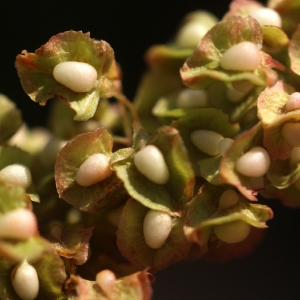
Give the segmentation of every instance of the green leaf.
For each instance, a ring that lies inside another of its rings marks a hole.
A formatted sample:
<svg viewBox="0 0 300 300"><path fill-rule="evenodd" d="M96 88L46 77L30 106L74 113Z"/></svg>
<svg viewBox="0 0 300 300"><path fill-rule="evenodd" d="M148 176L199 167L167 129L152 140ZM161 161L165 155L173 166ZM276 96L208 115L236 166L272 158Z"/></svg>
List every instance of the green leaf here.
<svg viewBox="0 0 300 300"><path fill-rule="evenodd" d="M25 49L16 59L16 67L24 90L30 97L33 100L41 105L45 105L48 99L57 97L67 103L76 113L75 120L86 120L92 117L95 112L100 98L107 96L112 88L112 83L107 75L114 59L114 54L112 49L108 43L104 41L95 41L89 37L89 33L85 33L73 31L66 31L52 37L46 44L42 46L33 53L28 53ZM89 91L85 93L78 93L73 91L56 81L53 76L53 69L57 64L67 61L75 61L88 63L97 70L98 76L94 87Z"/></svg>
<svg viewBox="0 0 300 300"><path fill-rule="evenodd" d="M127 259L136 266L140 268L145 268L149 267L152 272L157 271L165 267L182 259L187 255L191 245L186 239L182 231L184 221L183 217L179 218L174 216L173 220L172 229L170 234L163 246L157 249L150 248L145 242L143 231L143 224L145 216L149 209L134 199L128 199L124 208L120 220L117 233L117 243L120 250Z"/></svg>
<svg viewBox="0 0 300 300"><path fill-rule="evenodd" d="M7 140L14 134L16 133L16 132L22 124L22 121L21 112L11 100L4 95L0 93L0 143L2 143Z"/></svg>
<svg viewBox="0 0 300 300"><path fill-rule="evenodd" d="M190 164L184 144L178 132L175 128L164 126L155 131L147 142L147 145L151 144L156 146L162 152L170 173L170 177L167 183L162 185L157 184L151 181L139 172L135 166L133 160L135 151L132 148L122 149L114 153L111 159L112 168L116 171L118 177L122 180L129 195L147 207L153 209L158 210L177 215L183 208L192 196L194 187L194 174ZM143 139L143 145L145 143L145 139Z"/></svg>
<svg viewBox="0 0 300 300"><path fill-rule="evenodd" d="M224 21L221 21L210 30L201 41L193 54L187 59L180 72L184 84L193 89L202 89L206 87L216 80L227 82L242 80L248 80L254 84L259 86L272 85L277 81L277 73L270 68L274 67L284 69L282 65L274 60L267 54L261 51L262 62L258 68L250 72L230 71L222 69L219 64L222 56L232 46L244 41L248 41L257 44L262 44L263 41L262 30L257 21L249 16L244 18L240 17L231 17Z"/></svg>
<svg viewBox="0 0 300 300"><path fill-rule="evenodd" d="M243 221L257 228L267 228L265 222L273 217L273 212L269 207L262 205L249 203L245 198L240 196L238 203L230 207L223 209L219 208L219 200L222 194L227 188L223 186L216 187L206 183L201 189L198 194L189 204L187 214L185 221L184 232L188 239L199 244L202 253L208 251L211 244L215 243L215 237L213 233L213 229L215 225L219 225L239 220Z"/></svg>
<svg viewBox="0 0 300 300"><path fill-rule="evenodd" d="M103 128L98 128L97 130L76 136L72 141L66 144L58 154L55 166L55 177L58 194L63 199L80 210L88 212L96 212L99 208L108 204L104 199L116 188L120 186L121 184L120 180L116 177L114 173L103 181L97 183L87 187L80 186L75 180L76 174L78 169L85 160L94 154L100 153L110 157L112 153L112 138L109 132Z"/></svg>
<svg viewBox="0 0 300 300"><path fill-rule="evenodd" d="M282 127L286 121L291 121L295 122L300 120L299 112L296 110L287 112L285 107L288 100L289 94L294 93L294 88L279 80L273 87L266 88L260 95L257 101L258 112L258 116L262 124L264 132L264 139L263 143L267 150L272 160L282 159L283 160L289 158L292 146L286 142L281 133Z"/></svg>

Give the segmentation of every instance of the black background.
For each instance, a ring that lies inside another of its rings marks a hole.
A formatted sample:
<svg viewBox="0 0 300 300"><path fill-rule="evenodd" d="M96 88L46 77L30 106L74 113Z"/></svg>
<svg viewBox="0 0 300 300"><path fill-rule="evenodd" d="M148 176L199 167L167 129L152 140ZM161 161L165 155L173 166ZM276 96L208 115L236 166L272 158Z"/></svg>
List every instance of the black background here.
<svg viewBox="0 0 300 300"><path fill-rule="evenodd" d="M172 1L97 1L2 1L0 5L0 93L5 94L17 103L18 107L22 109L25 121L31 126L44 125L49 104L45 107L41 107L32 101L22 90L14 65L15 56L25 49L32 52L46 42L52 35L71 29L91 32L91 37L108 41L114 49L116 57L123 69L125 94L132 99L140 76L145 68L142 56L146 49L153 44L165 42L176 30L179 20L188 12L198 9L204 9L214 12L219 18L226 12L229 2L180 1L176 2ZM268 222L270 228L266 230L266 235L263 241L250 256L225 263L214 262L202 260L176 264L156 274L157 280L154 286L154 300L167 299L200 299L204 300L231 299L300 299L300 241L299 210L284 208L276 201L266 201L274 209L275 219Z"/></svg>

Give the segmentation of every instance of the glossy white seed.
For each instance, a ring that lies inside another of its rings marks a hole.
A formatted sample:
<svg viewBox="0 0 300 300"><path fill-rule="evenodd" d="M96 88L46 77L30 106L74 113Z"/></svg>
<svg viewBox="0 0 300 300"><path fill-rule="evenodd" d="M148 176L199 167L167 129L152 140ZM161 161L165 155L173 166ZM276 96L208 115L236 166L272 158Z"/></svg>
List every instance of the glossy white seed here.
<svg viewBox="0 0 300 300"><path fill-rule="evenodd" d="M232 244L233 243L238 243L246 239L250 232L251 228L251 226L247 223L243 221L237 220L239 221L235 221L219 225L214 226L214 232L217 237L222 241L226 243Z"/></svg>
<svg viewBox="0 0 300 300"><path fill-rule="evenodd" d="M104 154L98 153L99 154L94 154L92 155L82 163L78 170L76 174L76 181L79 185L84 186L90 186L104 180L110 176L112 172L112 171L110 167L110 158Z"/></svg>
<svg viewBox="0 0 300 300"><path fill-rule="evenodd" d="M239 158L236 163L236 170L241 174L250 177L258 177L262 176L266 174L270 166L270 158L268 153L264 148L260 147L254 147L251 149Z"/></svg>
<svg viewBox="0 0 300 300"><path fill-rule="evenodd" d="M201 151L211 156L215 156L220 154L218 146L220 141L224 138L222 135L214 131L206 130L196 130L191 133L191 134L190 138L193 144Z"/></svg>
<svg viewBox="0 0 300 300"><path fill-rule="evenodd" d="M169 175L169 170L162 153L156 146L152 145L147 145L147 146L135 154L134 163L139 172L145 176L151 181L157 184L165 184L169 179L170 173Z"/></svg>
<svg viewBox="0 0 300 300"><path fill-rule="evenodd" d="M21 240L30 238L32 236L36 235L37 231L37 222L35 214L31 210L23 208L19 208L8 212L0 216L0 237L3 238L17 239L21 239Z"/></svg>
<svg viewBox="0 0 300 300"><path fill-rule="evenodd" d="M222 156L226 156L225 155L227 151L230 147L233 144L234 140L230 138L224 138L219 142L218 147L219 152Z"/></svg>
<svg viewBox="0 0 300 300"><path fill-rule="evenodd" d="M25 189L30 186L32 180L30 170L25 165L19 164L12 164L7 166L0 170L0 181L5 183L6 185L13 186L19 186L25 188Z"/></svg>
<svg viewBox="0 0 300 300"><path fill-rule="evenodd" d="M145 241L148 246L153 249L157 249L164 245L165 242L169 236L172 228L172 219L170 215L164 212L155 210L149 210L146 215L144 219L143 226L143 230Z"/></svg>
<svg viewBox="0 0 300 300"><path fill-rule="evenodd" d="M251 16L258 21L258 23L262 26L266 25L270 25L274 26L281 27L281 18L279 14L274 10L269 8L258 8L250 13L250 17Z"/></svg>
<svg viewBox="0 0 300 300"><path fill-rule="evenodd" d="M291 111L295 110L300 109L300 93L298 92L296 92L289 95L288 100L286 104L286 109L287 111Z"/></svg>
<svg viewBox="0 0 300 300"><path fill-rule="evenodd" d="M97 72L95 68L89 64L81 62L71 61L63 62L56 65L53 70L53 75L56 81L57 81L73 91L79 93L84 93L90 91L93 87L96 81L97 77Z"/></svg>
<svg viewBox="0 0 300 300"><path fill-rule="evenodd" d="M115 274L111 271L107 269L106 270L100 271L96 276L96 282L98 285L108 298L108 299L112 299L111 298L115 284L116 278Z"/></svg>
<svg viewBox="0 0 300 300"><path fill-rule="evenodd" d="M293 148L290 155L290 166L295 166L295 165L300 163L300 147L293 147Z"/></svg>
<svg viewBox="0 0 300 300"><path fill-rule="evenodd" d="M283 125L281 133L283 137L287 143L295 147L299 147L300 145L300 122L287 122Z"/></svg>
<svg viewBox="0 0 300 300"><path fill-rule="evenodd" d="M222 56L220 63L221 67L226 70L243 71L250 71L254 70L260 66L261 60L261 55L256 45L251 42L246 41L237 44L228 49Z"/></svg>
<svg viewBox="0 0 300 300"><path fill-rule="evenodd" d="M179 93L176 103L179 108L194 108L207 107L208 103L208 99L207 92L204 90L197 90L185 89Z"/></svg>
<svg viewBox="0 0 300 300"><path fill-rule="evenodd" d="M38 275L35 268L29 264L28 263L26 259L21 263L12 271L11 275L11 279L12 285L16 293L21 299L26 300L31 300L35 299L38 295L39 291L39 280Z"/></svg>
<svg viewBox="0 0 300 300"><path fill-rule="evenodd" d="M239 202L239 196L236 191L231 189L227 189L221 196L219 200L219 209L225 209L233 206Z"/></svg>

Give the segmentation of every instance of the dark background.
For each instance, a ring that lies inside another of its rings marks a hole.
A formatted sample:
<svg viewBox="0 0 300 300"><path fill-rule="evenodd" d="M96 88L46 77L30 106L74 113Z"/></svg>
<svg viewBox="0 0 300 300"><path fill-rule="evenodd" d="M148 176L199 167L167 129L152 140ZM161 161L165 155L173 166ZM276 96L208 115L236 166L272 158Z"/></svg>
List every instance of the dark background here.
<svg viewBox="0 0 300 300"><path fill-rule="evenodd" d="M71 29L91 32L91 37L108 41L115 50L116 58L123 68L125 94L132 99L140 76L145 67L142 57L146 49L153 44L165 42L176 30L179 20L188 12L198 9L204 9L214 12L219 18L226 12L229 2L201 1L162 1L158 2L150 1L96 1L6 1L1 0L0 7L0 93L5 94L17 103L18 107L22 109L25 121L32 126L45 124L49 104L45 107L41 107L32 101L22 90L14 66L15 56L25 49L32 52L46 42L52 35ZM265 202L274 209L275 219L268 222L270 228L266 230L266 235L263 241L250 256L223 263L201 260L174 265L156 274L157 280L154 286L154 300L167 299L184 299L188 300L199 299L205 300L230 299L300 299L300 240L299 211L282 207L276 200Z"/></svg>

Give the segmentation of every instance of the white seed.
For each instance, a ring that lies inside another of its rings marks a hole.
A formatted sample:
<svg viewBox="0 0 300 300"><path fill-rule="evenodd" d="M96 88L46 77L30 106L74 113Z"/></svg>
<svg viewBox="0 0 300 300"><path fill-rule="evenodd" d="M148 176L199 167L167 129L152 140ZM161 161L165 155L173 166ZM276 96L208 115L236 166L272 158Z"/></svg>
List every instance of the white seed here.
<svg viewBox="0 0 300 300"><path fill-rule="evenodd" d="M108 298L110 300L113 293L113 291L115 284L116 278L115 274L111 271L107 269L106 270L100 271L96 276L96 282L98 285Z"/></svg>
<svg viewBox="0 0 300 300"><path fill-rule="evenodd" d="M179 93L176 104L180 108L194 108L207 107L208 103L208 99L207 92L204 90L197 90L185 89Z"/></svg>
<svg viewBox="0 0 300 300"><path fill-rule="evenodd" d="M60 83L73 91L79 93L84 93L90 91L93 87L96 81L98 75L96 69L91 65L86 63L73 61L69 61L65 62L62 62L56 65L53 70L53 75L56 81Z"/></svg>
<svg viewBox="0 0 300 300"><path fill-rule="evenodd" d="M236 191L231 189L227 189L221 196L219 200L219 209L225 209L233 206L239 202L239 196Z"/></svg>
<svg viewBox="0 0 300 300"><path fill-rule="evenodd" d="M233 81L232 84L233 88L237 91L241 93L245 93L245 94L249 92L254 86L254 84L248 80L236 80L238 81Z"/></svg>
<svg viewBox="0 0 300 300"><path fill-rule="evenodd" d="M252 42L244 41L233 46L226 51L222 56L220 63L221 67L226 70L243 71L250 71L254 70L260 66L261 60L261 55L256 45Z"/></svg>
<svg viewBox="0 0 300 300"><path fill-rule="evenodd" d="M157 184L165 184L169 179L170 173L169 175L169 170L166 163L162 153L156 146L152 145L147 145L147 146L135 154L134 161L135 166L139 171L141 173L145 176L151 181Z"/></svg>
<svg viewBox="0 0 300 300"><path fill-rule="evenodd" d="M7 166L0 170L0 181L5 183L6 185L13 186L19 186L25 188L25 189L30 186L32 180L30 170L25 166L21 164L12 164Z"/></svg>
<svg viewBox="0 0 300 300"><path fill-rule="evenodd" d="M28 263L26 259L21 263L12 271L11 276L11 280L14 290L19 297L24 300L31 300L35 299L38 295L39 291L39 280L38 275L35 268L29 264Z"/></svg>
<svg viewBox="0 0 300 300"><path fill-rule="evenodd" d="M254 147L251 149L239 158L236 163L236 170L241 174L250 177L258 177L262 176L266 174L269 168L270 164L270 158L268 153L264 148L260 147Z"/></svg>
<svg viewBox="0 0 300 300"><path fill-rule="evenodd" d="M300 146L300 122L286 122L283 126L281 131L282 135L286 142L293 146L298 147Z"/></svg>
<svg viewBox="0 0 300 300"><path fill-rule="evenodd" d="M300 147L293 147L293 148L290 155L290 165L291 167L295 166L295 165L300 163Z"/></svg>
<svg viewBox="0 0 300 300"><path fill-rule="evenodd" d="M281 27L281 18L279 14L274 10L269 8L258 8L250 13L250 17L251 16L258 21L258 23L262 26L266 25L270 25L274 26Z"/></svg>
<svg viewBox="0 0 300 300"><path fill-rule="evenodd" d="M84 186L90 186L104 180L110 176L112 172L112 171L110 167L110 158L104 154L98 153L99 154L94 154L92 155L82 163L78 170L76 174L76 181L79 185Z"/></svg>
<svg viewBox="0 0 300 300"><path fill-rule="evenodd" d="M287 111L291 111L295 110L300 109L300 93L298 92L296 92L289 95L288 100L286 104L286 109Z"/></svg>
<svg viewBox="0 0 300 300"><path fill-rule="evenodd" d="M8 212L0 216L0 237L2 238L19 239L24 240L22 239L27 239L37 234L37 222L35 214L31 210L22 208L19 208Z"/></svg>
<svg viewBox="0 0 300 300"><path fill-rule="evenodd" d="M169 236L172 228L172 219L170 215L164 212L155 210L149 210L146 215L144 219L143 226L143 230L145 241L148 246L153 249L157 249L161 247L165 242Z"/></svg>
<svg viewBox="0 0 300 300"><path fill-rule="evenodd" d="M246 239L250 232L251 228L251 226L247 223L243 221L237 220L239 221L235 221L219 225L214 226L214 232L217 237L222 241L226 243L232 244L233 243L238 243Z"/></svg>
<svg viewBox="0 0 300 300"><path fill-rule="evenodd" d="M233 144L234 140L230 138L224 138L219 142L218 147L219 152L222 156L226 156L225 155L227 151L230 147Z"/></svg>
<svg viewBox="0 0 300 300"><path fill-rule="evenodd" d="M215 156L220 154L218 146L220 141L224 138L222 135L214 131L206 130L196 130L191 133L191 134L190 138L193 144L201 151L211 156Z"/></svg>

